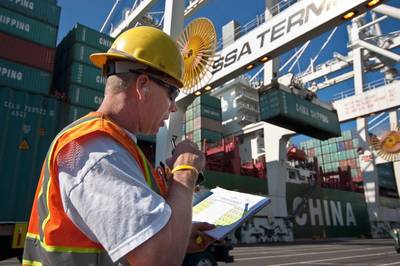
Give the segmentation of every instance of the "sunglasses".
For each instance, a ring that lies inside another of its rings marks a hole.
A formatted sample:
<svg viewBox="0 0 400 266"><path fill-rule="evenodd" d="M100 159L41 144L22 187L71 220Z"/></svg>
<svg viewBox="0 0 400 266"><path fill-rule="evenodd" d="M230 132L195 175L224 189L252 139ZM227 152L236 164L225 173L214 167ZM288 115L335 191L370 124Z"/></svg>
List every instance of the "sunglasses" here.
<svg viewBox="0 0 400 266"><path fill-rule="evenodd" d="M167 83L160 79L159 79L148 73L140 71L130 69L129 72L133 73L138 75L143 74L147 75L151 80L168 91L169 98L172 102L175 101L175 100L179 94L179 90L177 87Z"/></svg>

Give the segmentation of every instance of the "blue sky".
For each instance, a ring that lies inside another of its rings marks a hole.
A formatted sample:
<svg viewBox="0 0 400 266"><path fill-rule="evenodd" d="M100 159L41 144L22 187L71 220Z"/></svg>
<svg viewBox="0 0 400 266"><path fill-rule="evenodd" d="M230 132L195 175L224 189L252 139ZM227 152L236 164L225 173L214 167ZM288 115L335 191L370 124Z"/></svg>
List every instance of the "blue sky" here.
<svg viewBox="0 0 400 266"><path fill-rule="evenodd" d="M257 14L263 13L265 9L265 0L208 0L207 4L192 16L187 19L186 23L197 17L206 17L212 20L216 28L219 38L221 38L221 27L232 20L236 20L240 25L244 25L255 18ZM115 1L113 0L58 0L58 4L62 7L58 38L58 43L77 22L98 30L100 29ZM330 45L328 45L318 59L317 64L331 59L335 51L339 52L344 55L347 54L347 45L348 39L345 23L338 28ZM331 32L329 31L314 39L303 55L298 64L293 68L293 72L304 71L310 63L310 58L316 55L322 44ZM324 100L330 100L337 92L354 88L353 81L349 80L338 85L322 91L319 93L319 97ZM400 30L400 21L393 19L386 19L382 24L382 28L384 33ZM367 74L366 81L371 81L383 77L380 72ZM154 11L163 11L164 0L160 0L152 9ZM400 0L389 0L384 3L400 8ZM294 52L293 50L282 55L281 60L284 63ZM355 122L350 122L342 125L342 129L349 129L355 126ZM126 6L134 2L134 0L122 0L122 6ZM388 128L388 123L384 123L375 130L383 130ZM297 139L300 140L306 139L300 135ZM395 51L400 54L400 48ZM400 68L398 63L397 68L400 73Z"/></svg>

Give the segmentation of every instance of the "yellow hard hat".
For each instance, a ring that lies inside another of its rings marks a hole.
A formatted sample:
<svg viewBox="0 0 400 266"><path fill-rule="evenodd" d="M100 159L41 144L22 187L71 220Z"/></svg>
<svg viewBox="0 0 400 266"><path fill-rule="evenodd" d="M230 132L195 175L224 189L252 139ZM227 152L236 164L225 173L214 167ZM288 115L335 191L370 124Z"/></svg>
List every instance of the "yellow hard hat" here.
<svg viewBox="0 0 400 266"><path fill-rule="evenodd" d="M105 53L95 53L90 55L90 58L93 64L100 68L104 68L108 60L117 61L130 61L139 62L144 64L167 75L176 81L179 87L183 86L183 78L184 66L183 57L176 42L172 38L162 31L156 28L147 26L141 26L127 30L117 37L109 50Z"/></svg>

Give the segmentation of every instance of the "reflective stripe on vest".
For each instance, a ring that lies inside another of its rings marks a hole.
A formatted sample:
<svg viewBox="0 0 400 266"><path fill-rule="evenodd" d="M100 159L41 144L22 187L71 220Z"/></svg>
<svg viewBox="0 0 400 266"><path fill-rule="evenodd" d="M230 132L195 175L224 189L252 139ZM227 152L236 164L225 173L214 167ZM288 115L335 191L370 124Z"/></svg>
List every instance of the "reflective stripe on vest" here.
<svg viewBox="0 0 400 266"><path fill-rule="evenodd" d="M112 261L101 245L92 241L75 226L64 211L59 188L57 158L60 151L69 143L82 137L90 137L90 134L105 134L113 139L123 146L138 163L144 174L147 184L156 192L162 196L166 196L167 190L166 183L157 173L134 141L128 136L124 130L114 123L104 115L99 113L90 113L90 114L74 122L58 134L51 145L42 168L37 190L35 196L24 249L23 265L71 265L111 265Z"/></svg>

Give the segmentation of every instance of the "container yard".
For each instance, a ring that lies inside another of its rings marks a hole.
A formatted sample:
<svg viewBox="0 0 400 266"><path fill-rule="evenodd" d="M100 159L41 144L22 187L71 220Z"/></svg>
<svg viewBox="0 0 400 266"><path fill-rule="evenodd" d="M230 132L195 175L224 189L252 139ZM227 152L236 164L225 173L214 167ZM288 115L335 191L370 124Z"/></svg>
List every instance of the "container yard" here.
<svg viewBox="0 0 400 266"><path fill-rule="evenodd" d="M90 61L89 56L94 53L107 52L116 38L126 29L144 25L159 28L178 41L185 56L184 43L193 33L188 25L206 17L215 27L216 41L207 50L197 53L197 68L189 75L193 80L182 88L176 102L177 109L156 135L137 134L137 143L149 161L156 166L170 156L173 149L171 141L192 140L206 157L205 180L199 188L201 192L217 187L269 197L272 202L226 237L227 246L250 248L256 244L290 243L306 240L336 240L340 238L384 239L393 237L400 228L400 91L400 2L393 0L326 1L322 0L256 0L249 4L249 9L233 14L233 9L217 15L218 5L227 5L226 0L162 0L115 1L114 5L106 10L102 25L94 27L80 21L60 34L64 3L54 0L0 1L0 160L0 261L12 257L21 257L33 200L44 159L55 136L70 123L98 109L103 101L106 80L101 70ZM190 265L217 265L216 261L231 262L228 256L220 256L211 248ZM200 32L210 38L214 33L204 27ZM207 37L195 36L199 40L206 47Z"/></svg>

